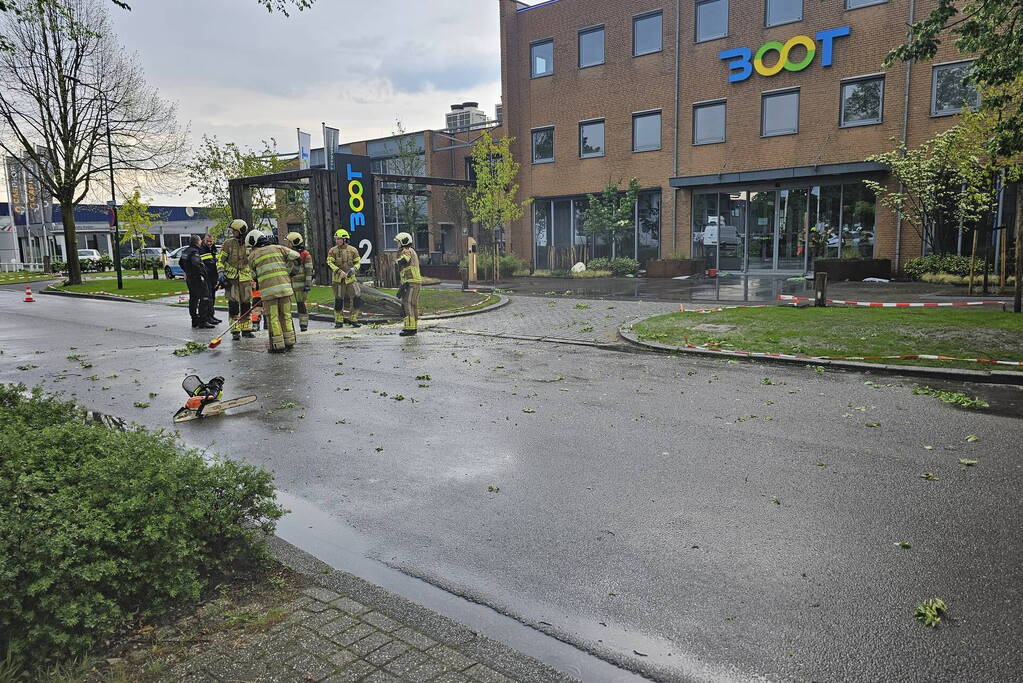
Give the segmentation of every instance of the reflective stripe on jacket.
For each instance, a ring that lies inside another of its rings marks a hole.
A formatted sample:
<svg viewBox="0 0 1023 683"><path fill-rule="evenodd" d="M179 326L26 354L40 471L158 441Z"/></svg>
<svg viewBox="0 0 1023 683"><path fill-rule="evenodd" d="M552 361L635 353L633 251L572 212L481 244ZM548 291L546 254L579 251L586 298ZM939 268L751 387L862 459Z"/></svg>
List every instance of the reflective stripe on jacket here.
<svg viewBox="0 0 1023 683"><path fill-rule="evenodd" d="M358 250L349 244L342 247L333 247L328 251L327 264L332 272L332 283L336 284L343 282L351 284L356 281L358 267L361 263L361 257ZM346 273L343 277L342 272Z"/></svg>
<svg viewBox="0 0 1023 683"><path fill-rule="evenodd" d="M303 249L299 253L300 258L298 262L292 262L289 269L293 287L311 287L313 283L314 268L311 255L308 251Z"/></svg>
<svg viewBox="0 0 1023 683"><path fill-rule="evenodd" d="M252 250L249 256L249 263L259 284L259 290L263 300L293 296L293 291L288 262L298 260L300 255L291 249L278 245L270 245Z"/></svg>
<svg viewBox="0 0 1023 683"><path fill-rule="evenodd" d="M396 261L400 268L400 277L402 283L407 283L414 284L423 282L420 272L419 259L417 253L410 247L400 249Z"/></svg>
<svg viewBox="0 0 1023 683"><path fill-rule="evenodd" d="M248 259L248 249L239 239L232 237L225 241L217 255L218 266L228 279L235 279L243 281L248 281L252 279L253 275Z"/></svg>

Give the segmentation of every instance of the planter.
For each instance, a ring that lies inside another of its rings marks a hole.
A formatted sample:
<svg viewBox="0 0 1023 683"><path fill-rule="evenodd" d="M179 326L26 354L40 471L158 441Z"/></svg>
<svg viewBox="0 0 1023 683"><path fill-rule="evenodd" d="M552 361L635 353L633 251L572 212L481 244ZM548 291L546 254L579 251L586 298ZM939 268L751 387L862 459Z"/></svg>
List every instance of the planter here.
<svg viewBox="0 0 1023 683"><path fill-rule="evenodd" d="M814 272L827 272L829 281L843 281L847 280L858 281L871 277L887 279L891 279L891 261L887 259L814 259Z"/></svg>
<svg viewBox="0 0 1023 683"><path fill-rule="evenodd" d="M669 278L690 275L702 274L706 268L706 262L702 259L651 259L645 263L646 276L650 278Z"/></svg>
<svg viewBox="0 0 1023 683"><path fill-rule="evenodd" d="M434 278L441 280L461 281L462 277L458 265L422 265L419 270L423 276Z"/></svg>

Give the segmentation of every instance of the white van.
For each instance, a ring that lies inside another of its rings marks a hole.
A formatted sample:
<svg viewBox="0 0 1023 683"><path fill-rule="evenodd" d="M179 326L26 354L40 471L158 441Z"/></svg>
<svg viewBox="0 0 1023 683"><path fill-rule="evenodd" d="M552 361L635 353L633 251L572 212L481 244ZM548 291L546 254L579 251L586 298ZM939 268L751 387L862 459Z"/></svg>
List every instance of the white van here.
<svg viewBox="0 0 1023 683"><path fill-rule="evenodd" d="M703 232L703 245L708 246L736 246L740 243L737 227L725 224L724 216L710 216Z"/></svg>

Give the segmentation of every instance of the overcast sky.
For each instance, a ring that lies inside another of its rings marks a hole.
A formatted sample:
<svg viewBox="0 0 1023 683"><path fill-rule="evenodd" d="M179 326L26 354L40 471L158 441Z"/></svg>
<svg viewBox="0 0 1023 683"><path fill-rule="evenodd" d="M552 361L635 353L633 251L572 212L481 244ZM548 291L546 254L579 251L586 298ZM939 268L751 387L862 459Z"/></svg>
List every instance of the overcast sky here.
<svg viewBox="0 0 1023 683"><path fill-rule="evenodd" d="M500 97L500 51L498 3L493 0L318 0L310 10L284 15L267 13L255 0L132 0L130 13L109 5L113 26L126 50L137 53L149 81L165 98L178 103L181 123L190 123L193 142L208 134L244 145L258 145L261 139L275 137L281 152L297 151L296 127L312 134L313 147L322 146L321 121L340 129L342 142L390 135L397 116L408 130L444 127L444 114L454 102L478 101L490 117ZM179 197L155 196L160 203L193 203L194 194Z"/></svg>

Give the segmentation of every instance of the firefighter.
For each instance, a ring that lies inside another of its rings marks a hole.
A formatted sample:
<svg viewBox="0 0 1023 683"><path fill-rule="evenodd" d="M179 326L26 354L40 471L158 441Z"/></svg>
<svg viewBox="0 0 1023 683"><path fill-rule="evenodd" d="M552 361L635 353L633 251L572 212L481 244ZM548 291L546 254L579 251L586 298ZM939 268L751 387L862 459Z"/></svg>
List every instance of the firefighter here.
<svg viewBox="0 0 1023 683"><path fill-rule="evenodd" d="M230 225L233 236L224 242L216 258L220 271L225 277L225 289L228 300L229 317L232 323L250 310L252 294L251 283L253 276L248 260L248 250L244 242L248 227L245 221L236 218ZM238 340L242 337L251 338L255 336L252 331L251 320L247 316L237 324L232 333L233 340Z"/></svg>
<svg viewBox="0 0 1023 683"><path fill-rule="evenodd" d="M257 229L249 232L245 239L246 246L250 248L249 265L259 284L263 309L269 325L269 335L268 352L277 353L292 349L296 342L296 335L291 316L291 300L293 292L289 271L292 263L298 262L300 257L298 253L289 248L271 243L271 238Z"/></svg>
<svg viewBox="0 0 1023 683"><path fill-rule="evenodd" d="M189 311L193 328L202 329L211 329L216 326L209 320L212 316L209 293L209 286L206 281L206 270L205 265L201 259L201 250L202 236L192 234L189 245L182 253L178 262L184 272L189 295Z"/></svg>
<svg viewBox="0 0 1023 683"><path fill-rule="evenodd" d="M212 235L206 234L203 238L200 250L200 256L206 271L205 279L209 288L210 308L210 322L214 324L219 324L223 321L215 317L214 308L219 281L216 259L217 252Z"/></svg>
<svg viewBox="0 0 1023 683"><path fill-rule="evenodd" d="M313 264L311 254L304 247L304 238L299 232L291 232L286 235L286 239L293 249L299 253L299 262L293 265L290 272L292 287L298 310L300 331L308 331L309 317L307 303L313 282Z"/></svg>
<svg viewBox="0 0 1023 683"><path fill-rule="evenodd" d="M335 246L328 251L327 264L332 272L332 286L335 298L335 328L342 328L345 322L354 327L361 327L358 318L362 303L361 288L355 277L361 264L361 256L356 248L348 244L350 233L344 229L340 229L335 232ZM343 311L346 298L350 301L350 318L344 318Z"/></svg>
<svg viewBox="0 0 1023 683"><path fill-rule="evenodd" d="M417 334L418 300L422 282L420 271L419 257L412 247L413 241L411 234L404 232L400 232L395 237L395 242L399 248L395 263L395 267L398 271L400 282L398 293L401 300L404 315L403 326L400 336L411 336Z"/></svg>

